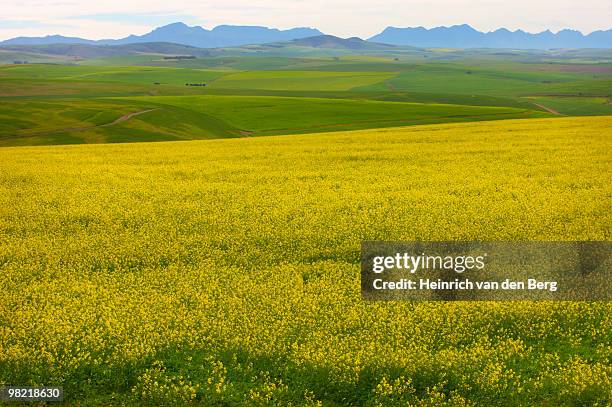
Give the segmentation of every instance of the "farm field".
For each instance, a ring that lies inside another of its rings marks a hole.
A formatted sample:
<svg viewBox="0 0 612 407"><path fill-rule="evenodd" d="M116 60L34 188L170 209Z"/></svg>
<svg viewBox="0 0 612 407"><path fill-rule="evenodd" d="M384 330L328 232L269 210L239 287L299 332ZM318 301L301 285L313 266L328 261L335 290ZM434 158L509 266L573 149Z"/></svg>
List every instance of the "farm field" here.
<svg viewBox="0 0 612 407"><path fill-rule="evenodd" d="M607 405L612 399L612 308L608 302L461 302L451 303L369 302L361 300L359 253L361 240L612 240L611 116L536 118L268 137L152 143L0 148L0 338L0 382L63 386L69 404L92 405L324 405L571 405ZM214 96L172 96L163 103L179 107ZM142 106L158 102L156 97L143 97ZM119 98L104 102L126 107ZM80 114L63 120L84 120Z"/></svg>
<svg viewBox="0 0 612 407"><path fill-rule="evenodd" d="M421 61L412 57L360 56L249 56L215 57L173 62L165 61L158 55L148 57L144 55L80 60L70 64L25 64L0 66L0 146L162 141L265 136L352 130L437 123L584 115L611 115L612 65L604 59L578 63L548 62L544 59L499 61L490 56L465 54L462 59ZM431 52L430 59L450 52Z"/></svg>
<svg viewBox="0 0 612 407"><path fill-rule="evenodd" d="M158 141L221 138L303 133L443 122L471 121L550 116L550 114L521 108L392 102L366 100L307 98L301 97L200 95L202 96L159 96L73 100L41 100L31 101L17 100L3 104L0 108L0 132L14 136L0 136L0 145L70 144L133 141ZM129 114L136 115L124 120Z"/></svg>

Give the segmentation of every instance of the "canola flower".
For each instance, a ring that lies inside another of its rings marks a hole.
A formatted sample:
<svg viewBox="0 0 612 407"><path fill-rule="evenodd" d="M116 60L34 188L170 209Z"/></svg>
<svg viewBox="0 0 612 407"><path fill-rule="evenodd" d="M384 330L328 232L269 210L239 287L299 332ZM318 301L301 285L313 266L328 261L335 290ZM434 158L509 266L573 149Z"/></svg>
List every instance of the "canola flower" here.
<svg viewBox="0 0 612 407"><path fill-rule="evenodd" d="M612 399L612 327L609 303L563 302L368 302L360 299L359 262L360 240L612 240L611 117L489 122L252 139L143 144L2 148L0 156L0 384L62 385L68 405L419 405L608 405Z"/></svg>

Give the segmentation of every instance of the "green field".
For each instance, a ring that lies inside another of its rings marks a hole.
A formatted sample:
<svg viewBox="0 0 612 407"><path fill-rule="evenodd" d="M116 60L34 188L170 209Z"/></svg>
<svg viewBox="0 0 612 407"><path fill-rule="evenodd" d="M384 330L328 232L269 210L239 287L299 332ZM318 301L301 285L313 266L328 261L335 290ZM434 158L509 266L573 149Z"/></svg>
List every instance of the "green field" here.
<svg viewBox="0 0 612 407"><path fill-rule="evenodd" d="M405 57L395 58L380 56L266 56L242 56L201 58L189 61L169 62L158 56L127 56L85 60L75 64L33 64L0 66L0 146L178 140L245 137L335 131L436 123L546 117L558 115L611 115L612 69L608 63L549 63L531 61L479 59L466 52L464 60L416 62ZM183 62L194 65L206 63L206 68L186 67ZM131 66L100 65L118 63ZM185 86L193 83L207 86ZM449 52L436 51L442 56ZM158 62L164 66L150 65Z"/></svg>
<svg viewBox="0 0 612 407"><path fill-rule="evenodd" d="M514 108L434 104L402 103L362 100L258 96L231 96L204 95L200 96L153 96L75 100L20 100L4 103L0 110L0 145L28 145L177 140L221 138L304 133L447 122L474 121L534 117L547 117L546 113ZM126 121L115 122L127 114L142 112Z"/></svg>
<svg viewBox="0 0 612 407"><path fill-rule="evenodd" d="M608 115L612 113L612 102L611 98L597 97L563 96L544 96L540 97L530 97L529 99L546 106L557 111L567 115Z"/></svg>
<svg viewBox="0 0 612 407"><path fill-rule="evenodd" d="M611 116L601 117L512 120L271 137L140 144L0 148L0 275L0 383L63 386L67 405L151 405L440 406L562 406L608 405L612 397L612 310L609 302L431 302L365 301L361 299L359 253L361 240L612 240Z"/></svg>
<svg viewBox="0 0 612 407"><path fill-rule="evenodd" d="M251 89L303 91L307 90L322 91L345 91L362 86L366 86L380 82L395 76L393 72L338 72L316 71L259 71L255 72L241 72L225 75L211 85L216 88L227 89Z"/></svg>

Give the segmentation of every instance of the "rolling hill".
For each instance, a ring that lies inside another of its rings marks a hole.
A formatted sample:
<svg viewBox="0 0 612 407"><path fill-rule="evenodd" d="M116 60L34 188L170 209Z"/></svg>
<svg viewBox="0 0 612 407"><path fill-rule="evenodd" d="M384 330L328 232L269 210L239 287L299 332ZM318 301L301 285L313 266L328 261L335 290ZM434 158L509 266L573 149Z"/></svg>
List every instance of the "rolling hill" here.
<svg viewBox="0 0 612 407"><path fill-rule="evenodd" d="M320 35L311 37L293 40L291 42L292 45L317 48L332 48L354 50L367 50L390 49L396 48L392 45L366 41L357 37L353 37L345 39L330 35Z"/></svg>
<svg viewBox="0 0 612 407"><path fill-rule="evenodd" d="M0 50L5 52L20 53L38 55L58 56L82 58L94 58L145 54L150 55L176 55L209 56L210 51L196 47L172 43L156 42L150 43L137 43L121 45L105 45L70 43L63 43L32 45L6 45L0 46Z"/></svg>
<svg viewBox="0 0 612 407"><path fill-rule="evenodd" d="M175 55L203 57L225 55L229 52L249 54L253 52L260 53L267 51L278 52L282 50L290 54L294 51L294 47L311 48L315 51L319 49L362 51L392 50L400 47L366 41L356 37L345 39L329 35L321 35L301 39L250 46L222 48L204 48L168 42L138 42L126 44L104 45L97 43L67 43L39 44L0 44L0 52L20 54L35 56L66 57L84 59L136 55Z"/></svg>

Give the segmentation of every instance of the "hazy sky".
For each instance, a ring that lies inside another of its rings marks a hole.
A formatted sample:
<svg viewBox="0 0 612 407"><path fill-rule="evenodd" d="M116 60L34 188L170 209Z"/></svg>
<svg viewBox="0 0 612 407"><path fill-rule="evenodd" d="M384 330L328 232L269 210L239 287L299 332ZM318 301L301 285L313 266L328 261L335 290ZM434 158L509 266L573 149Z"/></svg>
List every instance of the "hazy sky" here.
<svg viewBox="0 0 612 407"><path fill-rule="evenodd" d="M249 25L261 25L278 28L315 27L326 33L344 37L356 35L366 38L379 32L388 26L404 27L419 26L430 27L467 23L480 30L487 31L503 27L534 32L550 29L555 32L564 28L572 28L587 33L600 29L611 29L612 14L609 0L382 0L378 1L346 0L236 0L214 1L188 0L0 0L0 40L20 35L35 36L49 34L85 37L94 39L123 37L129 34L143 34L160 25L178 21L182 21L190 25L200 25L209 29L220 24Z"/></svg>

